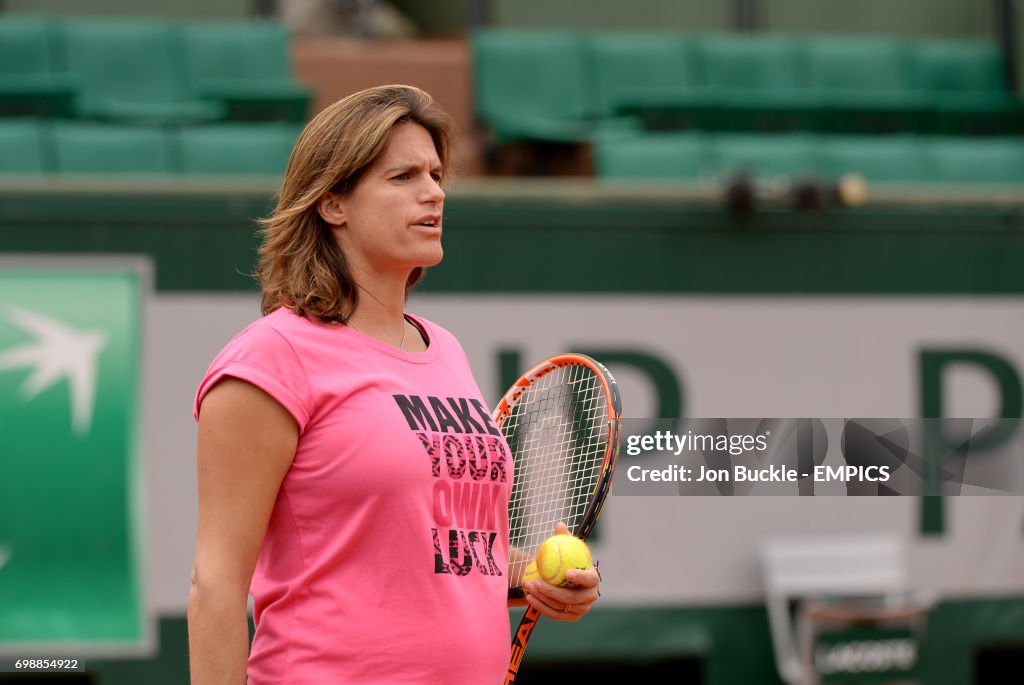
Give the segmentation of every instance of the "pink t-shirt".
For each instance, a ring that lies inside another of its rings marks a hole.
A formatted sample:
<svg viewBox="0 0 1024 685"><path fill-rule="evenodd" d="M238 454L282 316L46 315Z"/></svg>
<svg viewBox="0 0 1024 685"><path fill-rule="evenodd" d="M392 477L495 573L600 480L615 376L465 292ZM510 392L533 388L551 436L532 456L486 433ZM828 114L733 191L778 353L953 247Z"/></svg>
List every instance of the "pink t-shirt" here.
<svg viewBox="0 0 1024 685"><path fill-rule="evenodd" d="M320 324L282 308L248 326L215 358L197 393L195 412L209 389L225 375L247 380L275 398L298 422L300 434L294 461L282 482L252 580L256 628L248 665L249 684L322 685L326 683L499 683L505 675L510 651L507 604L508 500L514 471L506 443L490 417L461 346L449 332L421 318L409 317L425 331L430 343L425 353L403 352L348 327Z"/></svg>

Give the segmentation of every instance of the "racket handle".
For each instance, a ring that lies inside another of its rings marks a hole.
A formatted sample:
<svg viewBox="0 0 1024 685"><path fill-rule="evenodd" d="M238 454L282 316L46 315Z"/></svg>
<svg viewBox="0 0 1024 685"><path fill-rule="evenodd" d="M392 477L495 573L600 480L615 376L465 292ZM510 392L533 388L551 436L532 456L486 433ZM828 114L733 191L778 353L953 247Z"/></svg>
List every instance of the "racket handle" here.
<svg viewBox="0 0 1024 685"><path fill-rule="evenodd" d="M512 641L511 656L505 681L505 685L515 682L523 657L527 643L541 615L539 610L530 605L521 620L515 636Z"/></svg>

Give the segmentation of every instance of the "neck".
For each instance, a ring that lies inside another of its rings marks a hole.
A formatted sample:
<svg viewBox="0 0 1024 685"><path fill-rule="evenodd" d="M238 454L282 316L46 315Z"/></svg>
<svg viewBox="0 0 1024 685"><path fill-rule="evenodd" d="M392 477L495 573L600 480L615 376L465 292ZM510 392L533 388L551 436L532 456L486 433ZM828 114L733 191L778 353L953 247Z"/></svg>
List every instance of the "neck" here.
<svg viewBox="0 0 1024 685"><path fill-rule="evenodd" d="M404 317L406 291L404 279L400 281L396 278L383 278L362 274L355 277L358 293L358 304L348 319L362 331L381 340L397 345L404 335L406 323Z"/></svg>
<svg viewBox="0 0 1024 685"><path fill-rule="evenodd" d="M404 286L400 289L387 287L381 288L379 284L367 284L357 280L357 288L359 292L358 303L352 315L374 320L391 321L401 318L404 314L405 298L405 290Z"/></svg>

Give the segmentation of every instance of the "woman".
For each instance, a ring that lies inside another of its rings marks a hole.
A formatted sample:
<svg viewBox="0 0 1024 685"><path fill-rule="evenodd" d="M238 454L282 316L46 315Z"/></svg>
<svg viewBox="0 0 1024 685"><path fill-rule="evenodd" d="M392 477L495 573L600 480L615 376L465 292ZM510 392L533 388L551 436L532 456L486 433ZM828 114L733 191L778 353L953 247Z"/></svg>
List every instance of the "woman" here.
<svg viewBox="0 0 1024 685"><path fill-rule="evenodd" d="M443 183L449 167L451 120L425 92L406 86L385 86L357 93L324 110L308 125L292 151L274 213L265 220L259 270L264 316L235 337L213 362L197 393L199 520L188 615L192 684L271 683L499 683L509 658L507 501L511 485L506 444L490 419L461 347L452 335L436 324L404 312L407 291L442 258ZM597 572L571 571L574 589L532 584L528 601L551 619L577 621L597 598ZM256 631L247 665L246 600L254 596Z"/></svg>

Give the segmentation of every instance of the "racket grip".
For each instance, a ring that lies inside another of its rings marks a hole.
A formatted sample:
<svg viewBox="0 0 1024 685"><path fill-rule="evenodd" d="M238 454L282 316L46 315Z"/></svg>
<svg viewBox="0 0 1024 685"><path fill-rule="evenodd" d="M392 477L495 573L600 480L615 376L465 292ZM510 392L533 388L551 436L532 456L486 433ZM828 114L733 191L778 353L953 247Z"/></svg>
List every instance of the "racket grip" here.
<svg viewBox="0 0 1024 685"><path fill-rule="evenodd" d="M504 683L507 685L515 682L525 651L527 643L541 615L539 610L530 604L520 623L512 642L511 655L507 674Z"/></svg>

